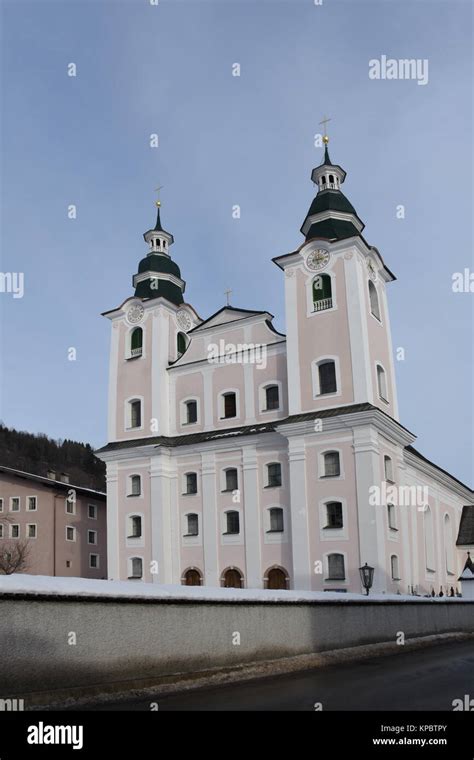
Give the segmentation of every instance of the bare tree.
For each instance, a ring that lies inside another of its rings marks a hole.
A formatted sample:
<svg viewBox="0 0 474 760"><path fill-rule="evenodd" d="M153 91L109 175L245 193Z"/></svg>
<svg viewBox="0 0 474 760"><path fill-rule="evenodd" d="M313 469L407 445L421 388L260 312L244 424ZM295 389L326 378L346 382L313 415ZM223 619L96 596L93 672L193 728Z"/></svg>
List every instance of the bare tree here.
<svg viewBox="0 0 474 760"><path fill-rule="evenodd" d="M0 549L0 574L9 575L26 569L28 565L28 561L30 546L29 541L25 540L19 540L15 541L11 541L4 545Z"/></svg>

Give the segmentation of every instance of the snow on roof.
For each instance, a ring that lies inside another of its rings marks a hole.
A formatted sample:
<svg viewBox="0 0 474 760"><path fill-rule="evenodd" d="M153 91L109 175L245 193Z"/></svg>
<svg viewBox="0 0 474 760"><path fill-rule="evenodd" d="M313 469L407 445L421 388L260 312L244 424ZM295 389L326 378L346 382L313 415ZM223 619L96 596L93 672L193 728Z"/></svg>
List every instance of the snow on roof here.
<svg viewBox="0 0 474 760"><path fill-rule="evenodd" d="M42 476L13 468L8 467L1 465L0 468L0 472L10 473L18 477L21 477L43 483L48 486L60 487L64 489L72 489L86 493L99 495L101 497L106 496L106 492L100 491L82 486L76 485L68 482Z"/></svg>
<svg viewBox="0 0 474 760"><path fill-rule="evenodd" d="M461 600L449 597L429 598L392 594L372 594L368 596L362 594L330 592L292 591L278 591L258 589L239 589L198 586L166 585L136 581L126 581L100 580L70 577L56 577L22 574L14 574L0 577L0 594L43 595L62 597L104 597L122 599L143 599L169 601L199 601L256 602L324 602L333 601L344 603L367 601L428 602L452 602Z"/></svg>

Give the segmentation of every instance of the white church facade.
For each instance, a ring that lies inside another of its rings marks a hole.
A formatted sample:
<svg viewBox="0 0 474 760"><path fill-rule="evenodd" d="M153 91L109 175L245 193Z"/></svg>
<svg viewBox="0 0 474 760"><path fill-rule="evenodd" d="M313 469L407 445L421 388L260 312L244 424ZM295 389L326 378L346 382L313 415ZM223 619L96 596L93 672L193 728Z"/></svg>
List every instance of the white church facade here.
<svg viewBox="0 0 474 760"><path fill-rule="evenodd" d="M311 173L318 190L302 226L303 242L295 251L272 259L281 270L285 294L286 336L275 330L270 312L224 307L204 321L183 298L185 284L170 252L174 237L162 227L159 202L156 226L143 235L150 248L134 277L135 294L104 315L111 321L108 444L97 453L107 464L108 577L171 584L361 592L360 567L366 563L374 569L373 592L429 594L456 590L466 557L455 546L463 507L473 503L473 490L419 454L412 445L416 437L400 423L386 288L395 278L377 249L363 238L364 225L340 188L346 176L342 167L331 163L326 143L324 162Z"/></svg>

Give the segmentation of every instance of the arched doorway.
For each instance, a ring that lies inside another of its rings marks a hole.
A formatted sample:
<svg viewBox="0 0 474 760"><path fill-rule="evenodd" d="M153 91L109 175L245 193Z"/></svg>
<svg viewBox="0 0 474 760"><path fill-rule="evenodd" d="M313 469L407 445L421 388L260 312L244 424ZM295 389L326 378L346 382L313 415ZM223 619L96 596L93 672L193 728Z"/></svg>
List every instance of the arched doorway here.
<svg viewBox="0 0 474 760"><path fill-rule="evenodd" d="M234 568L228 568L224 573L222 579L222 586L228 588L243 588L243 577L241 573L238 569Z"/></svg>
<svg viewBox="0 0 474 760"><path fill-rule="evenodd" d="M274 590L284 590L288 589L288 582L287 575L286 571L281 568L275 567L268 570L266 577L266 588Z"/></svg>
<svg viewBox="0 0 474 760"><path fill-rule="evenodd" d="M184 573L183 578L183 585L192 586L200 586L202 582L202 578L200 572L194 568L190 568Z"/></svg>

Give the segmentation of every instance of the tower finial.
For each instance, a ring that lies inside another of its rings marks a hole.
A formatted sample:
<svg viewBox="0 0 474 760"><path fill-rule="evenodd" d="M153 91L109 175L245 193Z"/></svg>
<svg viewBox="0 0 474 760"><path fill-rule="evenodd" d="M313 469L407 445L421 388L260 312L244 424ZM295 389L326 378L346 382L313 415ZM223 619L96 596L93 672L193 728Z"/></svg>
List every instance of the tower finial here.
<svg viewBox="0 0 474 760"><path fill-rule="evenodd" d="M329 141L329 137L327 134L327 123L332 119L327 117L323 117L323 120L318 124L323 124L324 126L324 131L325 133L322 138L325 145L327 146L327 145Z"/></svg>
<svg viewBox="0 0 474 760"><path fill-rule="evenodd" d="M156 208L160 208L161 204L161 201L159 196L160 192L160 190L165 186L158 186L155 190L156 193L158 193L158 198L155 202L155 205L158 207Z"/></svg>

